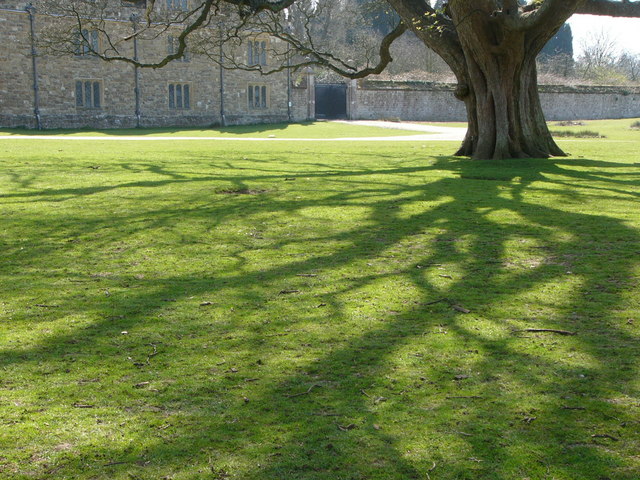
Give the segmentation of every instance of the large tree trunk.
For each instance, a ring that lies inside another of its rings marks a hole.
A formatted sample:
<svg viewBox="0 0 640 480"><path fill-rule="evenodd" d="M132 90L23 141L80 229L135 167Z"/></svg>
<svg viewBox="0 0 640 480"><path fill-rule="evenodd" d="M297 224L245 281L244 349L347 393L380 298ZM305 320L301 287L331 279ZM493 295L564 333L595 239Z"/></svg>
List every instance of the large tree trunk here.
<svg viewBox="0 0 640 480"><path fill-rule="evenodd" d="M560 156L565 155L553 139L547 127L539 98L536 67L536 57L546 42L555 32L547 30L543 34L525 31L509 30L493 16L478 14L476 2L455 2L459 7L454 13L454 21L458 20L458 36L465 59L465 69L457 73L460 84L456 92L456 97L465 102L468 118L469 129L463 144L457 153L477 159L492 159Z"/></svg>
<svg viewBox="0 0 640 480"><path fill-rule="evenodd" d="M442 57L456 75L458 82L456 97L465 103L468 116L468 134L457 154L480 159L498 159L520 157L545 157L565 155L553 139L547 127L538 94L536 56L578 8L605 0L546 0L542 2L528 2L524 6L517 0L451 0L437 3L444 10L434 10L425 0L386 0L406 24L425 45ZM626 5L626 2L609 2L615 5ZM640 2L634 2L635 7L640 7Z"/></svg>
<svg viewBox="0 0 640 480"><path fill-rule="evenodd" d="M457 88L456 96L465 103L468 120L468 129L466 137L457 155L470 156L475 159L489 159L564 156L563 152L557 145L549 132L541 106L538 91L535 57L527 52L520 59L509 58L509 62L497 62L491 70L481 69L476 61L469 62L468 79Z"/></svg>

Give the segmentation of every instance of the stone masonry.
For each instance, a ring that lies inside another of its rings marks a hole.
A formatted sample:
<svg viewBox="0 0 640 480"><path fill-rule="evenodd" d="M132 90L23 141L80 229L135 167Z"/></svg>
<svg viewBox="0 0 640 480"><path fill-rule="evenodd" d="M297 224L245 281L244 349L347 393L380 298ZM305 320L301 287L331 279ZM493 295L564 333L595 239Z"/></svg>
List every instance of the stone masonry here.
<svg viewBox="0 0 640 480"><path fill-rule="evenodd" d="M80 127L103 128L144 126L194 126L221 125L223 112L226 124L244 124L288 121L289 117L288 98L291 102L290 112L291 120L302 121L313 118L312 98L308 90L313 88L313 79L303 74L287 88L287 72L264 76L256 72L223 70L224 112L221 103L220 67L203 56L190 54L187 61L174 61L161 69L138 69L140 116L136 115L135 80L137 71L132 65L121 62L106 62L90 55L53 56L35 54L36 76L32 61L32 45L30 30L30 17L26 3L0 0L0 84L0 127L37 127L37 112L42 128ZM120 32L125 36L133 32L133 25L129 18L135 9L115 0L113 11L109 16L110 30ZM139 56L142 60L162 58L167 53L167 37L152 41L138 41ZM189 108L178 108L170 103L170 89L177 84L189 90ZM71 21L38 13L36 1L32 16L36 37L51 22ZM90 88L96 83L99 97L94 107L92 93L86 104L79 106L76 98L78 81ZM248 103L248 85L263 87L268 101L258 109ZM38 113L36 109L36 87L38 94Z"/></svg>
<svg viewBox="0 0 640 480"><path fill-rule="evenodd" d="M453 97L455 85L423 82L398 82L367 80L352 82L350 86L350 94L349 117L353 119L397 119L413 121L466 121L466 114L464 104ZM640 87L559 86L542 85L539 88L541 101L546 118L551 121L626 118L640 117Z"/></svg>

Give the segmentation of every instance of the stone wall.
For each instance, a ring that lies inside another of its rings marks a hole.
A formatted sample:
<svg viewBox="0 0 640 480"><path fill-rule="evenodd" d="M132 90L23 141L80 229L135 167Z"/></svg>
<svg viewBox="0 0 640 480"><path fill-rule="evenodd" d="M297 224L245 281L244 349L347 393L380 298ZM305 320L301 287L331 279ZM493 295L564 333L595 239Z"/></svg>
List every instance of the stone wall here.
<svg viewBox="0 0 640 480"><path fill-rule="evenodd" d="M0 64L0 126L34 126L34 99L30 37L29 16L24 12L8 10L0 13Z"/></svg>
<svg viewBox="0 0 640 480"><path fill-rule="evenodd" d="M547 119L551 121L628 118L640 117L640 87L594 86L578 86L574 87L541 85L539 89L542 106Z"/></svg>
<svg viewBox="0 0 640 480"><path fill-rule="evenodd" d="M349 111L351 119L397 119L417 121L466 121L464 105L453 97L453 85L416 82L387 82L366 80L358 82L356 88L351 88Z"/></svg>
<svg viewBox="0 0 640 480"><path fill-rule="evenodd" d="M416 121L466 121L466 115L463 103L453 97L454 85L423 82L394 82L365 80L352 84L349 109L351 119L380 119L389 118ZM540 88L541 101L547 119L552 121L563 120L621 118L631 118L640 117L640 88L636 87L548 86L543 84Z"/></svg>

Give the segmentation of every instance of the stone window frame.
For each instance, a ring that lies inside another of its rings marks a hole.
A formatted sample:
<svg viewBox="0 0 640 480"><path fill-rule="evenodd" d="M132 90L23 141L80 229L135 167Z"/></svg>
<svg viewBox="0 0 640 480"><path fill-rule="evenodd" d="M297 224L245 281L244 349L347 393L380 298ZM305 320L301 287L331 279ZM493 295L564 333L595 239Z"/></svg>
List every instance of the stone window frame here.
<svg viewBox="0 0 640 480"><path fill-rule="evenodd" d="M190 110L192 105L193 91L191 82L180 82L173 81L167 82L168 108L173 111L176 110Z"/></svg>
<svg viewBox="0 0 640 480"><path fill-rule="evenodd" d="M177 52L179 44L179 38L173 35L168 35L167 40L167 51L168 55L172 55ZM183 56L174 60L178 62L190 62L191 58L188 49L185 49Z"/></svg>
<svg viewBox="0 0 640 480"><path fill-rule="evenodd" d="M103 108L104 102L103 91L104 93L103 82L101 79L78 78L74 80L75 89L74 87L75 104L76 108L82 110L99 110Z"/></svg>
<svg viewBox="0 0 640 480"><path fill-rule="evenodd" d="M76 32L76 38L74 42L75 46L75 50L74 53L77 58L88 57L93 57L96 52L100 51L101 45L101 36L99 31L95 29L84 29Z"/></svg>
<svg viewBox="0 0 640 480"><path fill-rule="evenodd" d="M267 110L270 108L271 94L271 88L269 84L252 82L247 84L246 92L247 98L247 106L250 111L261 110Z"/></svg>
<svg viewBox="0 0 640 480"><path fill-rule="evenodd" d="M173 11L187 11L188 9L188 0L166 0L166 6L168 10Z"/></svg>
<svg viewBox="0 0 640 480"><path fill-rule="evenodd" d="M269 61L268 54L270 43L269 37L259 36L250 38L247 43L247 66L267 66Z"/></svg>

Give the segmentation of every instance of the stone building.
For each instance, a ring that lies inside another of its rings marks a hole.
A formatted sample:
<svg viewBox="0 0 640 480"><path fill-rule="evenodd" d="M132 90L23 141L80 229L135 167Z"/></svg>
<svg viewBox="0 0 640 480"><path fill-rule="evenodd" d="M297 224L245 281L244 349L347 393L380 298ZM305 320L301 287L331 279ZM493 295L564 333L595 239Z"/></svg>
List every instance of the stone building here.
<svg viewBox="0 0 640 480"><path fill-rule="evenodd" d="M315 85L312 74L304 73L290 77L285 71L263 77L257 72L222 69L203 54L192 52L160 69L135 68L129 63L101 61L81 44L63 56L44 55L37 39L46 38L47 27L65 21L73 28L70 19L45 14L34 0L32 9L24 0L0 0L0 127L57 128L90 128L226 125L310 120L315 118L390 119L433 121L464 121L466 117L463 104L453 97L454 85L413 82L386 82L367 79L336 85ZM640 87L587 87L541 86L541 101L548 120L560 120L640 117ZM117 32L119 38L130 38L136 28L131 15L142 16L145 0L95 0L94 4L107 5L105 30ZM268 53L279 48L277 40L247 32L245 40L234 50L225 52L241 62L272 67L277 63ZM133 57L135 45L140 61L157 61L176 49L177 27L152 40L141 38L124 43L124 53ZM106 41L99 33L88 29L82 32L84 38L99 51ZM165 9L185 9L193 0L157 0Z"/></svg>
<svg viewBox="0 0 640 480"><path fill-rule="evenodd" d="M292 80L286 72L265 76L257 72L222 69L203 55L190 53L160 69L137 68L124 62L106 62L91 55L83 45L78 45L76 51L63 56L39 54L38 36L53 22L71 21L39 12L37 0L33 5L18 1L0 0L0 82L0 127L59 128L108 128L112 127L191 126L262 123L284 121L300 121L313 118L313 79L309 74L298 75ZM144 1L111 0L112 7L106 16L107 28L125 35L133 33L132 14L140 14ZM136 45L138 57L142 60L161 58L175 49L176 39L170 31L152 41L139 40ZM254 61L267 64L271 61L265 52L256 50L273 39L258 38L254 41L244 42L238 54L256 57ZM99 48L104 40L96 31L82 31L87 41ZM188 0L166 0L175 8L186 8ZM133 56L134 41L130 41L126 53Z"/></svg>

